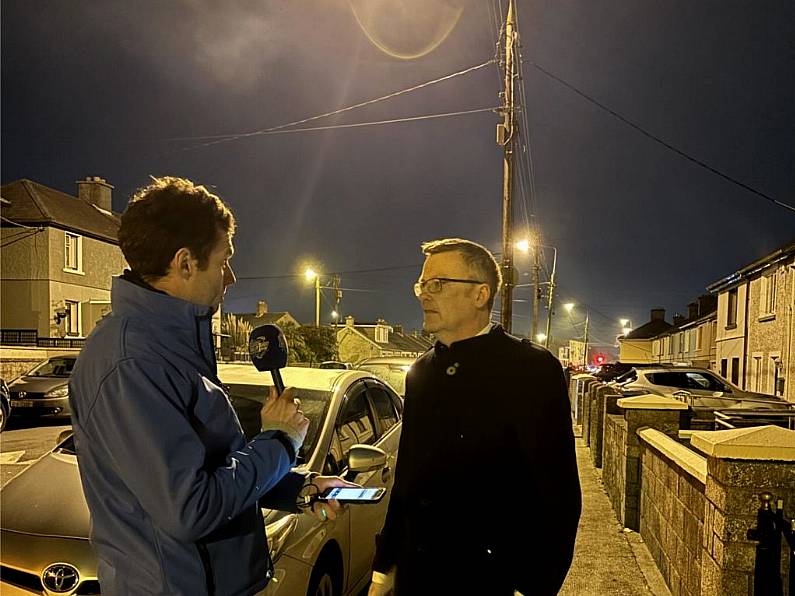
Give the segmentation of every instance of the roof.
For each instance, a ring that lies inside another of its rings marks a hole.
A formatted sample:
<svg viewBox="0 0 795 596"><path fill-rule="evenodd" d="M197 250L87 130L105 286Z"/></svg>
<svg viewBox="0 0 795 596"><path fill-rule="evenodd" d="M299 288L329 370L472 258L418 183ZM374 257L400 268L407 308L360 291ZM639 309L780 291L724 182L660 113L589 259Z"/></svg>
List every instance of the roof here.
<svg viewBox="0 0 795 596"><path fill-rule="evenodd" d="M433 346L433 342L426 338L403 334L395 331L389 326L388 339L388 343L376 342L375 335L376 325L354 325L353 328L374 343L383 349L394 351L423 353Z"/></svg>
<svg viewBox="0 0 795 596"><path fill-rule="evenodd" d="M737 271L707 286L707 290L712 293L718 293L730 289L743 281L752 277L763 269L779 261L795 255L795 240L792 240L769 253L744 266Z"/></svg>
<svg viewBox="0 0 795 596"><path fill-rule="evenodd" d="M22 179L11 182L0 187L0 196L11 204L3 206L3 218L27 225L36 224L55 227L75 232L109 242L118 244L119 214L106 211L87 201L27 179ZM4 227L9 222L3 221Z"/></svg>
<svg viewBox="0 0 795 596"><path fill-rule="evenodd" d="M250 324L254 328L266 324L275 324L281 319L286 316L294 320L294 318L289 312L284 311L282 312L268 312L258 316L253 313L245 313L235 314L236 318L244 321Z"/></svg>
<svg viewBox="0 0 795 596"><path fill-rule="evenodd" d="M673 325L661 319L660 319L650 321L643 325L633 330L623 338L627 340L638 339L650 339L667 331L673 328Z"/></svg>

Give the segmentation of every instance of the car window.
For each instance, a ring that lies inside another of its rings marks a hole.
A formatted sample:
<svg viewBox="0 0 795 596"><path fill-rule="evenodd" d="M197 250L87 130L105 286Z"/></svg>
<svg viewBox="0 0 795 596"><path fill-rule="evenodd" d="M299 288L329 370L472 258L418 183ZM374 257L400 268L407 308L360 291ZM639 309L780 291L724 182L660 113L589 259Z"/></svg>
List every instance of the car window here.
<svg viewBox="0 0 795 596"><path fill-rule="evenodd" d="M368 385L368 392L372 401L375 410L376 416L379 421L382 433L386 433L390 429L398 423L398 413L395 408L391 398L385 387L378 385Z"/></svg>
<svg viewBox="0 0 795 596"><path fill-rule="evenodd" d="M688 372L686 374L691 383L691 387L695 389L700 389L710 391L725 391L728 389L717 378L703 373L693 372Z"/></svg>
<svg viewBox="0 0 795 596"><path fill-rule="evenodd" d="M261 426L260 411L265 399L269 393L269 387L264 385L227 384L226 388L232 405L238 417L246 439L250 440L260 432ZM310 423L305 440L298 454L301 461L314 452L319 435L319 431L322 427L326 418L331 398L331 391L312 390L297 388L296 393L301 401L301 408Z"/></svg>
<svg viewBox="0 0 795 596"><path fill-rule="evenodd" d="M69 378L76 361L76 358L51 358L39 364L29 371L25 376L39 376L54 377Z"/></svg>
<svg viewBox="0 0 795 596"><path fill-rule="evenodd" d="M675 387L677 388L684 389L693 388L685 374L680 372L661 372L659 373L649 373L646 375L649 382L655 385Z"/></svg>
<svg viewBox="0 0 795 596"><path fill-rule="evenodd" d="M373 444L376 439L375 425L366 394L364 384L360 382L353 385L346 395L345 401L339 414L335 428L335 438L339 445L335 447L336 466L341 469L347 465L347 457L351 448L355 444Z"/></svg>
<svg viewBox="0 0 795 596"><path fill-rule="evenodd" d="M637 374L635 370L631 370L617 377L615 380L617 384L620 384L637 381Z"/></svg>
<svg viewBox="0 0 795 596"><path fill-rule="evenodd" d="M357 368L371 373L382 380L388 383L399 395L405 395L405 380L410 366L397 364L371 363L364 363Z"/></svg>

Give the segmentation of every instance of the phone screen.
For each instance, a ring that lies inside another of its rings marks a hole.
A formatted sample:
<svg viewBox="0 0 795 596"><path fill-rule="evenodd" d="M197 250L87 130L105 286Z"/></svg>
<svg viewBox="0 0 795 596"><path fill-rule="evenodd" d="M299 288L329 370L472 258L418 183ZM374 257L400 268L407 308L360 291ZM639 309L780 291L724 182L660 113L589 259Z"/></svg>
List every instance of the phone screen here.
<svg viewBox="0 0 795 596"><path fill-rule="evenodd" d="M383 489L379 488L364 488L336 487L330 489L324 494L324 498L329 500L334 499L350 501L363 500L376 500Z"/></svg>

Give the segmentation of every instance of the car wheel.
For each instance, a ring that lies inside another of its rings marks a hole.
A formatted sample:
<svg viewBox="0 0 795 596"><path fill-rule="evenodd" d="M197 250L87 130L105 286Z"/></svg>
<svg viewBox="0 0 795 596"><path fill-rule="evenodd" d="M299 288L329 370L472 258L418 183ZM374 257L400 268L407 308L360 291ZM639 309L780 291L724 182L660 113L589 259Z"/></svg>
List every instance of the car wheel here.
<svg viewBox="0 0 795 596"><path fill-rule="evenodd" d="M341 592L339 584L338 575L330 567L327 563L320 561L315 567L310 578L307 596L339 596Z"/></svg>
<svg viewBox="0 0 795 596"><path fill-rule="evenodd" d="M8 416L6 411L5 408L0 407L0 433L4 430L8 420Z"/></svg>

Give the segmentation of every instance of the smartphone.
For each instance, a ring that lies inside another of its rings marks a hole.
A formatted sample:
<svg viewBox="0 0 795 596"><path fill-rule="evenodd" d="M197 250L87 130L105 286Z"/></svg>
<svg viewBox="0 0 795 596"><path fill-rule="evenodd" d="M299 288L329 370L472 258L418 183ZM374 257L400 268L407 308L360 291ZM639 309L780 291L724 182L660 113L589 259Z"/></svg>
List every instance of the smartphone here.
<svg viewBox="0 0 795 596"><path fill-rule="evenodd" d="M383 487L368 488L370 487L333 487L328 489L318 496L318 500L325 501L335 499L341 503L358 504L369 504L378 503L383 497L387 489Z"/></svg>

